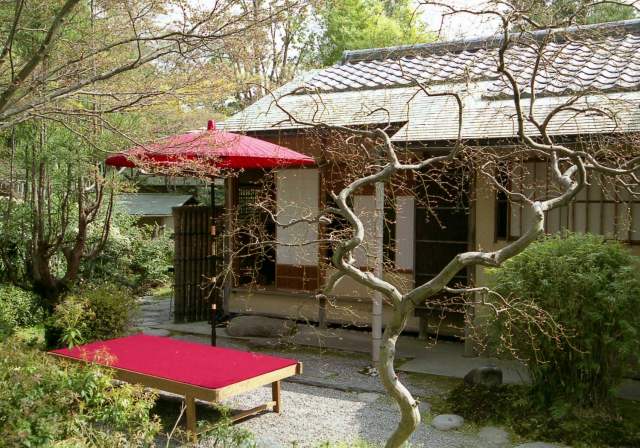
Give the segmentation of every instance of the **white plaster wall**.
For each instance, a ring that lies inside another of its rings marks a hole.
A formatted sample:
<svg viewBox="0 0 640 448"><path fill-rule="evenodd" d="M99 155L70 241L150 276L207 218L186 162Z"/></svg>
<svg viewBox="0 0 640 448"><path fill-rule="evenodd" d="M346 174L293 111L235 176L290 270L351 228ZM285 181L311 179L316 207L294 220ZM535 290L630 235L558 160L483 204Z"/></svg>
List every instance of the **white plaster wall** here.
<svg viewBox="0 0 640 448"><path fill-rule="evenodd" d="M278 222L285 223L305 217L316 217L319 207L319 174L317 169L287 169L278 171L276 175ZM298 223L288 227L277 226L276 235L278 243L292 244L292 246L281 244L277 245L276 262L281 265L297 265L314 266L318 264L318 247L317 243L302 245L318 239L318 224Z"/></svg>

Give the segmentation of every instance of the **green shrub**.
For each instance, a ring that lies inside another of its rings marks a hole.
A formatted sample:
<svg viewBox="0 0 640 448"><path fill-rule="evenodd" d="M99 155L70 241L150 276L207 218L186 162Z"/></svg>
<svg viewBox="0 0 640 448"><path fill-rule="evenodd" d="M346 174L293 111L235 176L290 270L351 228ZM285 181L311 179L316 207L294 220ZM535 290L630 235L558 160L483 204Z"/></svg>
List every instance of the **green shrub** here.
<svg viewBox="0 0 640 448"><path fill-rule="evenodd" d="M48 323L48 332L53 335L48 342L48 346L72 346L97 340L104 340L122 336L126 333L136 312L137 306L135 297L128 290L107 285L103 285L95 288L86 289L68 296L57 306Z"/></svg>
<svg viewBox="0 0 640 448"><path fill-rule="evenodd" d="M221 417L213 423L199 421L198 433L202 435L203 439L206 438L206 446L213 448L257 448L253 434L246 429L235 425L231 419L229 410L218 405L218 411L221 413Z"/></svg>
<svg viewBox="0 0 640 448"><path fill-rule="evenodd" d="M511 348L527 362L532 376L533 391L540 402L546 405L565 403L581 406L590 406L609 401L616 387L629 367L640 343L640 278L637 258L619 243L607 242L601 237L588 234L566 234L546 237L535 243L522 253L491 272L493 289L504 297L516 298L518 303L541 308L543 325L536 325L513 316L499 315L493 324L504 349ZM560 324L561 332L549 331L551 323Z"/></svg>
<svg viewBox="0 0 640 448"><path fill-rule="evenodd" d="M109 238L102 252L94 259L83 264L81 275L85 283L91 283L96 284L115 281L134 289L138 292L145 292L150 288L168 283L170 279L168 269L173 264L173 241L166 233L153 238L153 228L149 226L137 226L130 217L119 214L114 219Z"/></svg>
<svg viewBox="0 0 640 448"><path fill-rule="evenodd" d="M640 446L640 409L634 401L616 400L610 406L589 409L573 407L566 411L559 409L559 405L547 407L535 401L528 386L520 385L505 385L499 388L488 388L476 385L472 386L463 383L451 391L447 398L447 403L451 408L447 411L461 415L468 421L478 425L490 424L510 427L517 434L528 439L545 440L564 443L576 447L582 446L597 447L632 447Z"/></svg>
<svg viewBox="0 0 640 448"><path fill-rule="evenodd" d="M35 294L12 285L0 285L0 334L6 335L12 333L17 327L25 327L37 324L43 321L43 310L40 303L39 297Z"/></svg>
<svg viewBox="0 0 640 448"><path fill-rule="evenodd" d="M42 353L11 341L0 343L0 384L12 386L0 388L0 447L30 447L53 446L86 447L135 447L150 446L160 428L157 418L149 416L156 397L140 387L130 385L114 386L109 371L95 366L85 366L57 360Z"/></svg>

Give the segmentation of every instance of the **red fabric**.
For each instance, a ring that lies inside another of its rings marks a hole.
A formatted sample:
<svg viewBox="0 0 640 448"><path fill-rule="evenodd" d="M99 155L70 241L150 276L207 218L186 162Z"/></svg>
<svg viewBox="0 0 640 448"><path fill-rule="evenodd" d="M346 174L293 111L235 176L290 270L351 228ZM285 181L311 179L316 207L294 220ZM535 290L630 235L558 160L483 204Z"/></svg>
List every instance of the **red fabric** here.
<svg viewBox="0 0 640 448"><path fill-rule="evenodd" d="M248 136L214 130L190 133L171 136L149 145L135 147L123 153L112 155L106 159L106 164L117 167L133 167L147 164L165 167L178 166L183 163L187 167L195 162L224 169L266 169L307 166L316 164L313 158L281 146Z"/></svg>
<svg viewBox="0 0 640 448"><path fill-rule="evenodd" d="M59 349L52 352L68 357L96 362L102 364L211 389L220 388L289 366L297 364L295 360L182 341L169 338L139 334L131 336L78 346L71 349Z"/></svg>

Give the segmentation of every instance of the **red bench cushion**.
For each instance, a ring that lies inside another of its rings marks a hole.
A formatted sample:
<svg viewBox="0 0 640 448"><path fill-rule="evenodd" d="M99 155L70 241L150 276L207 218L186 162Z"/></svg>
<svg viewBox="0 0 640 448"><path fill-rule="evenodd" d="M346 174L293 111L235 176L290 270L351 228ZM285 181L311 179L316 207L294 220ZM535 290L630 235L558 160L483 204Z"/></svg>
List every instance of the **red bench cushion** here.
<svg viewBox="0 0 640 448"><path fill-rule="evenodd" d="M53 350L53 353L68 357L101 364L211 389L217 389L286 367L297 364L296 360L289 359L183 341L170 338L139 334L131 336L83 345L68 349Z"/></svg>

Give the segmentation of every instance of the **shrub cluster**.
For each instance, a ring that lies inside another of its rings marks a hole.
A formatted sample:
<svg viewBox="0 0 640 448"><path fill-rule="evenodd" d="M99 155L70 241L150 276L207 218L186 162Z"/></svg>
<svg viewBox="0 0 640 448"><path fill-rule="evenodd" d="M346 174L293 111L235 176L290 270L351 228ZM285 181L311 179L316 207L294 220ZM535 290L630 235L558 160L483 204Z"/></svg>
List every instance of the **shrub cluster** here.
<svg viewBox="0 0 640 448"><path fill-rule="evenodd" d="M530 387L520 385L505 385L499 388L488 388L477 385L473 386L462 384L448 394L447 401L451 412L461 415L468 421L479 425L494 424L510 427L516 434L529 439L562 442L570 446L609 447L640 447L640 410L635 402L619 400L605 407L597 408L581 408L573 406L563 406L558 401L551 407L544 406L532 399Z"/></svg>
<svg viewBox="0 0 640 448"><path fill-rule="evenodd" d="M117 215L114 220L110 236L102 252L95 258L84 263L82 267L81 276L84 282L96 284L107 282L118 282L141 293L150 288L168 283L170 279L168 268L173 264L173 241L166 233L154 237L152 226L136 226L133 220L127 216Z"/></svg>
<svg viewBox="0 0 640 448"><path fill-rule="evenodd" d="M38 296L31 292L12 285L2 284L0 287L0 339L7 335L12 333L16 328L34 325L41 322L43 318L43 310Z"/></svg>
<svg viewBox="0 0 640 448"><path fill-rule="evenodd" d="M105 448L150 446L160 428L158 418L149 416L156 397L141 387L126 385L114 387L108 370L93 366L84 366L61 362L38 351L19 345L12 341L0 342L0 384L10 384L12 387L0 387L0 447L38 447L43 446L96 447Z"/></svg>
<svg viewBox="0 0 640 448"><path fill-rule="evenodd" d="M583 407L591 407L610 402L616 387L629 370L640 343L640 274L637 260L621 243L605 241L602 237L588 234L564 234L546 237L533 244L522 253L492 272L493 289L504 297L540 309L545 325L532 324L505 314L499 315L493 324L494 332L503 349L512 349L527 362L532 378L532 391L540 404L546 406L562 403ZM562 331L553 332L550 325L557 325Z"/></svg>
<svg viewBox="0 0 640 448"><path fill-rule="evenodd" d="M56 307L54 312L47 322L47 343L48 347L63 346L72 346L97 340L103 340L123 336L129 328L137 310L136 297L127 289L120 288L110 285L103 285L85 289L69 295Z"/></svg>

